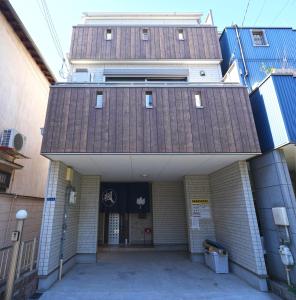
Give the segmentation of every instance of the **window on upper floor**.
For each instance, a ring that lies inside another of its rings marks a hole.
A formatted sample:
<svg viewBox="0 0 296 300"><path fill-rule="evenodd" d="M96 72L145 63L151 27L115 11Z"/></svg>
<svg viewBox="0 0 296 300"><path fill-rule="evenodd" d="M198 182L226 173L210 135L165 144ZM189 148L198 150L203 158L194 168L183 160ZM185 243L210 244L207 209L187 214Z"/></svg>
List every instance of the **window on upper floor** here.
<svg viewBox="0 0 296 300"><path fill-rule="evenodd" d="M104 105L103 92L99 91L98 93L97 91L96 98L96 104L95 108L103 108Z"/></svg>
<svg viewBox="0 0 296 300"><path fill-rule="evenodd" d="M195 104L196 108L203 108L202 102L201 95L200 93L196 93L195 96Z"/></svg>
<svg viewBox="0 0 296 300"><path fill-rule="evenodd" d="M142 31L142 40L148 40L149 38L149 32L147 28L144 28Z"/></svg>
<svg viewBox="0 0 296 300"><path fill-rule="evenodd" d="M147 91L145 94L145 104L146 108L153 108L153 96L151 91Z"/></svg>
<svg viewBox="0 0 296 300"><path fill-rule="evenodd" d="M107 29L106 32L106 40L112 40L112 30L111 29Z"/></svg>
<svg viewBox="0 0 296 300"><path fill-rule="evenodd" d="M253 30L251 31L253 43L254 46L268 46L268 44L265 32L264 30Z"/></svg>
<svg viewBox="0 0 296 300"><path fill-rule="evenodd" d="M77 68L76 67L75 72L80 73L87 73L88 71L88 69L86 68Z"/></svg>
<svg viewBox="0 0 296 300"><path fill-rule="evenodd" d="M178 29L178 39L180 40L184 40L184 33L183 29Z"/></svg>

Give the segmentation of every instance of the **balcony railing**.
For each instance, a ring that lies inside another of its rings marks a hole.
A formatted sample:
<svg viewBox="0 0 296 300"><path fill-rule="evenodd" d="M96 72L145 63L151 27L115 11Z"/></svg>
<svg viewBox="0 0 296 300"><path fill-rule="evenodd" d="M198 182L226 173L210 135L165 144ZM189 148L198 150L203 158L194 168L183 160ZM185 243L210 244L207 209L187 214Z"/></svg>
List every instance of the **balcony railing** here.
<svg viewBox="0 0 296 300"><path fill-rule="evenodd" d="M16 278L18 278L23 274L29 271L33 271L36 266L37 256L37 250L36 252L37 244L37 238L26 241L22 241L21 243L19 255L18 263L17 263ZM11 259L12 251L13 246L9 246L0 249L0 285L6 280L8 273Z"/></svg>

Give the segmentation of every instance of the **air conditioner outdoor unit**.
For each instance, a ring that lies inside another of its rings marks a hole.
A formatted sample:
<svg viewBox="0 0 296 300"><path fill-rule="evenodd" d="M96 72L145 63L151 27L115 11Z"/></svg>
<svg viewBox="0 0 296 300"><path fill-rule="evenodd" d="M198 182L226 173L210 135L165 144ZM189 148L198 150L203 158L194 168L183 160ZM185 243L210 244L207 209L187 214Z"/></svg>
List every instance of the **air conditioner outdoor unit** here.
<svg viewBox="0 0 296 300"><path fill-rule="evenodd" d="M13 129L5 129L0 136L0 146L4 147L13 148L17 151L21 151L24 145L25 140L25 136L18 132L17 130Z"/></svg>

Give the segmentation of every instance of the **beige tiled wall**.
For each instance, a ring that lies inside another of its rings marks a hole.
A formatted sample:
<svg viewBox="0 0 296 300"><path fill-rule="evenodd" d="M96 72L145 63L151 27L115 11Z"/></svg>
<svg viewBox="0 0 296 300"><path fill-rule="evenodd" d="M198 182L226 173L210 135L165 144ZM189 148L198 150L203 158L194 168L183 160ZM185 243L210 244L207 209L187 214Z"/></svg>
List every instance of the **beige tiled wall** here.
<svg viewBox="0 0 296 300"><path fill-rule="evenodd" d="M82 254L96 253L97 249L98 224L99 212L99 206L100 184L100 176L82 176L81 181L81 199L80 203L78 235L77 249L77 253Z"/></svg>
<svg viewBox="0 0 296 300"><path fill-rule="evenodd" d="M154 182L152 185L152 196L153 218L153 238L154 244L187 244L187 228L185 208L184 191L182 182Z"/></svg>
<svg viewBox="0 0 296 300"><path fill-rule="evenodd" d="M214 173L210 177L211 194L217 241L223 244L229 252L230 259L241 266L257 274L262 275L266 274L265 264L263 254L257 221L247 167L247 163L244 160L230 165Z"/></svg>
<svg viewBox="0 0 296 300"><path fill-rule="evenodd" d="M66 188L68 184L66 180L66 167L63 163L56 161L51 161L49 170L46 197L44 205L42 224L39 248L39 264L38 271L39 275L46 275L58 267L61 251L62 226L63 222L65 207L65 198ZM67 215L67 225L63 250L65 261L76 254L77 245L76 243L77 239L80 189L80 175L76 172L74 172L74 179L72 184L78 193L77 201L75 205L66 205Z"/></svg>
<svg viewBox="0 0 296 300"><path fill-rule="evenodd" d="M210 185L208 176L185 176L184 180L184 184L186 204L186 208L188 228L189 244L189 249L191 253L203 253L203 248L202 244L205 239L215 239L215 233L213 219L201 219L199 222L200 229L196 229L192 228L191 223L191 217L192 213L191 206L191 199L204 199L209 200L209 204L211 207Z"/></svg>

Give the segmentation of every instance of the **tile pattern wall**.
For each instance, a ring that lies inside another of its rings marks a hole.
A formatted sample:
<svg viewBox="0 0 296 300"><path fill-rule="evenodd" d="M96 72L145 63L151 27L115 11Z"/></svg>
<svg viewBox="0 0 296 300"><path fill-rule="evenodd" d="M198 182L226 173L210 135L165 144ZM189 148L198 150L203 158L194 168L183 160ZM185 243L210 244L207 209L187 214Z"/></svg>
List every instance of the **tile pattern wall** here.
<svg viewBox="0 0 296 300"><path fill-rule="evenodd" d="M145 218L141 218L140 219L139 214L134 213L129 215L129 242L132 244L151 244L153 236L152 233L150 234L147 233L144 235L145 228L151 228L151 230L153 226L152 223L153 222L152 211L149 213L147 213Z"/></svg>
<svg viewBox="0 0 296 300"><path fill-rule="evenodd" d="M218 242L224 245L229 252L229 256L232 261L253 272L260 275L265 275L266 271L263 253L259 232L252 194L246 162L241 161L230 165L210 175L211 198L212 200L214 220L215 224L216 238Z"/></svg>
<svg viewBox="0 0 296 300"><path fill-rule="evenodd" d="M81 196L79 218L78 240L77 243L77 253L79 254L96 253L97 249L97 244L99 209L100 181L100 176L81 176Z"/></svg>
<svg viewBox="0 0 296 300"><path fill-rule="evenodd" d="M46 275L58 267L60 257L61 249L62 226L65 207L65 196L66 188L68 184L66 180L66 166L60 162L56 161L52 161L49 168L48 179L45 199L40 237L39 252L38 275ZM68 218L67 219L67 229L63 249L65 261L76 253L76 242L75 244L77 230L79 197L78 195L76 206L66 206ZM79 186L80 182L79 175L75 172L73 182L79 195Z"/></svg>
<svg viewBox="0 0 296 300"><path fill-rule="evenodd" d="M191 222L192 222L191 217L192 213L191 204L191 199L208 199L211 207L210 185L208 176L185 176L184 181L185 194L186 202L186 209L188 228L189 245L189 249L191 253L203 253L203 248L202 244L205 239L215 240L215 231L213 219L200 219L200 229L192 229Z"/></svg>
<svg viewBox="0 0 296 300"><path fill-rule="evenodd" d="M184 194L182 182L153 182L152 187L152 197L153 219L153 238L154 244L187 244L187 234L186 230L187 226L186 219Z"/></svg>

